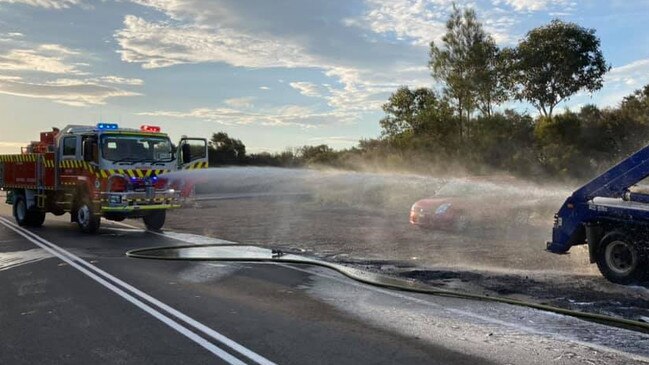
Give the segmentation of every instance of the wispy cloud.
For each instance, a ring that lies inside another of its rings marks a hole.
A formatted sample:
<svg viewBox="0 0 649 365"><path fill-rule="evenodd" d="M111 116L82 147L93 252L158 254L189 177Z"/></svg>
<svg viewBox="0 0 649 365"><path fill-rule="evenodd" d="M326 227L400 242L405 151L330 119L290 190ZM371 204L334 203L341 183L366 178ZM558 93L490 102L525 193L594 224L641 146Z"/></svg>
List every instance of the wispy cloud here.
<svg viewBox="0 0 649 365"><path fill-rule="evenodd" d="M78 56L78 52L56 44L44 44L31 48L23 48L11 49L0 55L0 70L7 71L23 71L40 72L58 74L83 74L84 72L77 67L74 63L67 62L71 56Z"/></svg>
<svg viewBox="0 0 649 365"><path fill-rule="evenodd" d="M123 61L133 63L141 63L144 68L153 68L166 67L179 64L211 62L220 62L239 67L258 68L281 67L308 67L314 65L314 61L298 46L270 36L265 37L247 34L226 28L208 28L195 25L171 25L167 23L155 22L150 22L138 17L130 15L124 19L124 28L116 33L116 38L121 48L120 53Z"/></svg>
<svg viewBox="0 0 649 365"><path fill-rule="evenodd" d="M344 23L348 26L354 26L370 30L375 33L382 34L392 34L399 40L409 40L414 44L421 46L427 46L431 41L440 39L445 30L446 14L452 2L451 0L365 0L366 10L362 16L344 19Z"/></svg>
<svg viewBox="0 0 649 365"><path fill-rule="evenodd" d="M78 0L0 0L0 3L19 4L23 4L38 7L53 9L62 9L77 5L82 5L84 1Z"/></svg>
<svg viewBox="0 0 649 365"><path fill-rule="evenodd" d="M254 111L238 109L225 106L212 108L197 108L186 111L155 111L138 113L138 115L161 118L205 120L231 126L240 125L255 125L279 127L285 127L296 126L302 128L312 128L328 124L333 124L343 122L349 122L354 120L354 115L348 113L336 112L320 112L308 107L296 105L286 105L286 106L262 109L258 108Z"/></svg>
<svg viewBox="0 0 649 365"><path fill-rule="evenodd" d="M238 108L247 109L253 107L253 103L254 97L241 97L239 98L232 98L224 100L224 104L230 107L234 108Z"/></svg>
<svg viewBox="0 0 649 365"><path fill-rule="evenodd" d="M62 104L73 106L85 106L105 104L108 98L119 97L134 96L141 95L136 92L124 90L116 87L90 81L76 80L61 80L50 82L29 82L18 79L4 79L0 78L0 93L5 94L33 98L47 99Z"/></svg>
<svg viewBox="0 0 649 365"><path fill-rule="evenodd" d="M575 5L573 1L565 0L493 0L492 3L497 6L505 4L511 7L516 11L523 12L528 12L545 10L550 8L557 7L564 9L564 11L572 10Z"/></svg>
<svg viewBox="0 0 649 365"><path fill-rule="evenodd" d="M289 85L293 88L297 90L301 94L310 97L323 97L327 92L327 87L323 85L319 85L311 82L306 82L300 81L302 82L290 82Z"/></svg>

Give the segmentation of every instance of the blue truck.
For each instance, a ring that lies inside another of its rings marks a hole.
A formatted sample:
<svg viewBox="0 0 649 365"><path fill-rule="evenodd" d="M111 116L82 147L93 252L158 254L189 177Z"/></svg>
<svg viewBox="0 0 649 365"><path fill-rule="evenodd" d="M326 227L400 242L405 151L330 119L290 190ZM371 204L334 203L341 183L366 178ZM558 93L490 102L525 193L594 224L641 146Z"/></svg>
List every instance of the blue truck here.
<svg viewBox="0 0 649 365"><path fill-rule="evenodd" d="M611 282L622 284L635 284L645 282L649 277L649 193L639 191L636 185L649 176L649 144L620 162L602 174L573 192L555 215L551 242L546 243L547 250L558 254L567 253L572 246L587 244L591 263L596 263L603 276Z"/></svg>

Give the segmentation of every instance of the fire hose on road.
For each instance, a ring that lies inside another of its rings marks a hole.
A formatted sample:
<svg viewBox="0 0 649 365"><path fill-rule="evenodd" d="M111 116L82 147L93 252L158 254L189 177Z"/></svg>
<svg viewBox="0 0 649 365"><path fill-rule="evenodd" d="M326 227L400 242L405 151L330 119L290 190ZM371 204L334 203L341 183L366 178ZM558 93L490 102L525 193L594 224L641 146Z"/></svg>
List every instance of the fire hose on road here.
<svg viewBox="0 0 649 365"><path fill-rule="evenodd" d="M333 270L347 277L359 282L383 288L425 294L474 300L496 302L541 310L574 317L611 326L642 332L649 333L649 323L629 319L619 318L602 314L584 312L543 304L502 297L465 293L435 288L413 280L409 280L334 263L276 250L247 245L231 244L210 244L206 245L185 245L147 248L128 251L126 255L133 258L146 259L171 260L207 261L292 264L318 266Z"/></svg>

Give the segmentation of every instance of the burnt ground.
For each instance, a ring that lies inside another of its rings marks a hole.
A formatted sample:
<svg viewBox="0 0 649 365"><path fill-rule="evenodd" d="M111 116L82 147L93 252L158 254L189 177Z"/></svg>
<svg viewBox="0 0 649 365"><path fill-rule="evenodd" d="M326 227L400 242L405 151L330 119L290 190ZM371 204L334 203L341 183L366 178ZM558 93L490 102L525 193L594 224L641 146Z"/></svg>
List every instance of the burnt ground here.
<svg viewBox="0 0 649 365"><path fill-rule="evenodd" d="M649 316L649 289L645 287L627 287L610 283L601 277L595 266L588 263L587 250L582 247L573 248L569 255L554 255L544 251L544 240L549 238L551 231L551 219L544 219L533 211L524 211L528 216L521 219L521 212L511 213L514 217L486 218L484 214L476 215L463 232L419 229L410 225L406 218L411 201L404 201L402 206L350 203L343 200L327 198L317 194L299 195L237 196L199 201L192 207L169 214L166 227L172 230L216 237L241 243L301 252L327 260L421 281L436 287L492 296L503 296L584 311L613 315L636 320L646 320ZM545 212L546 208L540 207L536 210Z"/></svg>

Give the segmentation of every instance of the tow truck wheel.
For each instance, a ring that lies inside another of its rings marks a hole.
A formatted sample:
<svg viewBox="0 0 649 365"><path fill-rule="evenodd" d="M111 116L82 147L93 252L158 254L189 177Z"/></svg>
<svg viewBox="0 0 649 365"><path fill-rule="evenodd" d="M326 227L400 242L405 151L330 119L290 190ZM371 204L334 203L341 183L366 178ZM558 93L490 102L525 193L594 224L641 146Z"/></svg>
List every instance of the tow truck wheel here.
<svg viewBox="0 0 649 365"><path fill-rule="evenodd" d="M144 222L148 230L158 231L162 228L165 222L166 216L166 210L153 210L147 215L143 217Z"/></svg>
<svg viewBox="0 0 649 365"><path fill-rule="evenodd" d="M620 232L613 232L604 236L600 244L597 261L598 268L605 278L614 283L623 284L632 284L642 282L647 276L647 261L646 256L640 249L638 244L630 239Z"/></svg>
<svg viewBox="0 0 649 365"><path fill-rule="evenodd" d="M28 212L25 197L21 194L16 194L14 198L13 210L13 214L16 221L19 226L24 226L28 225Z"/></svg>
<svg viewBox="0 0 649 365"><path fill-rule="evenodd" d="M87 199L83 199L76 209L76 219L79 226L82 232L87 233L93 233L97 231L100 225L100 217L94 214L95 213L90 203Z"/></svg>

